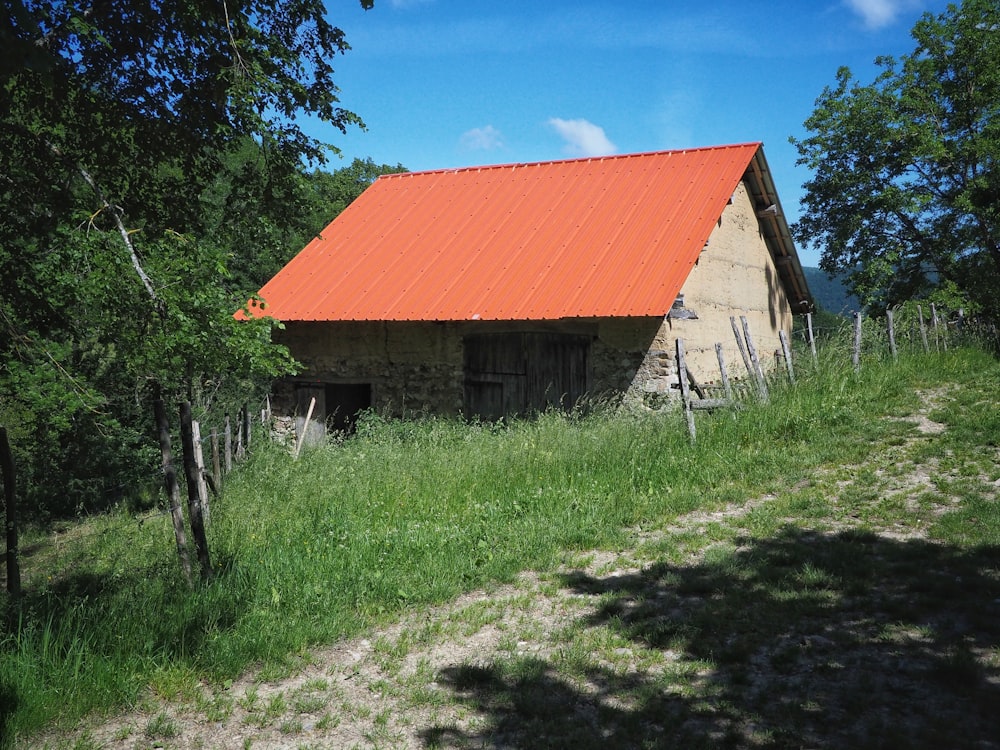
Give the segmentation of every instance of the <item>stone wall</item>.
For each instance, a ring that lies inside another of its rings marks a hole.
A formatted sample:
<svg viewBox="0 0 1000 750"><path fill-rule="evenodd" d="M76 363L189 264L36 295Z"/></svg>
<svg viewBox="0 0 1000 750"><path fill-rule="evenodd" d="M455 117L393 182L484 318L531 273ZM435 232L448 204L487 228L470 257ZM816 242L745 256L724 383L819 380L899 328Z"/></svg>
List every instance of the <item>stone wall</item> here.
<svg viewBox="0 0 1000 750"><path fill-rule="evenodd" d="M304 368L299 376L282 382L275 387L275 410L289 412L295 409L295 386L312 382L333 383L371 383L373 408L382 413L397 415L420 413L455 413L462 408L462 362L461 339L456 336L454 323L386 322L289 322L275 339L286 345Z"/></svg>
<svg viewBox="0 0 1000 750"><path fill-rule="evenodd" d="M276 414L293 414L299 406L295 390L315 384L369 383L372 390L372 407L381 413L397 416L424 413L456 414L463 409L464 385L462 341L467 334L518 331L557 333L590 337L590 394L596 398L620 398L623 394L646 401L668 397L676 380L672 342L660 348L650 348L663 325L663 318L591 319L542 322L452 322L444 323L388 322L329 323L311 322L289 322L277 337L304 367L300 375L275 383L272 403Z"/></svg>

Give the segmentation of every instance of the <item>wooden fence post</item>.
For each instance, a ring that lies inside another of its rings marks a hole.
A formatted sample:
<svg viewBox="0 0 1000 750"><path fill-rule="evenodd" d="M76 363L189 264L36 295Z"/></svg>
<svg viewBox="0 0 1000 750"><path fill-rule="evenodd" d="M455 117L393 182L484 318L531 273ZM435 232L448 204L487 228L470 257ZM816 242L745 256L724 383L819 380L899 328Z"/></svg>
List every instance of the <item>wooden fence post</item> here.
<svg viewBox="0 0 1000 750"><path fill-rule="evenodd" d="M212 474L216 490L221 492L222 482L221 461L219 440L218 431L214 427L211 432Z"/></svg>
<svg viewBox="0 0 1000 750"><path fill-rule="evenodd" d="M676 355L679 381L682 399L682 405L691 441L694 442L696 438L696 428L692 410L684 350L683 340L679 338L676 341Z"/></svg>
<svg viewBox="0 0 1000 750"><path fill-rule="evenodd" d="M929 354L929 348L925 323L923 317L922 306L918 304L917 306L920 331L924 352Z"/></svg>
<svg viewBox="0 0 1000 750"><path fill-rule="evenodd" d="M19 600L21 593L21 584L19 562L15 472L13 457L5 426L0 425L0 476L3 482L4 491L6 542L6 558L7 590L13 601Z"/></svg>
<svg viewBox="0 0 1000 750"><path fill-rule="evenodd" d="M212 572L198 487L199 473L196 463L193 440L191 406L189 402L181 402L180 411L181 433L185 474L187 482L189 516L196 552L200 565L201 576L203 580L211 578Z"/></svg>
<svg viewBox="0 0 1000 750"><path fill-rule="evenodd" d="M945 327L943 332L939 333L939 317L937 312L935 303L931 302L931 307L932 321L934 333L936 351L940 351L943 347L944 352L948 350L947 343L947 328Z"/></svg>
<svg viewBox="0 0 1000 750"><path fill-rule="evenodd" d="M860 312L853 312L854 324L854 333L852 359L853 365L855 372L860 371L860 360L862 337L862 321Z"/></svg>
<svg viewBox="0 0 1000 750"><path fill-rule="evenodd" d="M733 394L731 385L729 379L724 357L722 344L717 342L715 348L720 369L720 373L726 399L731 402L733 399Z"/></svg>
<svg viewBox="0 0 1000 750"><path fill-rule="evenodd" d="M210 509L206 479L206 475L200 431L200 425L198 421L192 419L192 445L194 452L194 458L197 471L197 485L199 500L202 510L202 518L206 528L210 523Z"/></svg>
<svg viewBox="0 0 1000 750"><path fill-rule="evenodd" d="M248 404L244 404L242 411L243 419L244 447L245 453L249 454L251 446L252 426L252 416Z"/></svg>
<svg viewBox="0 0 1000 750"><path fill-rule="evenodd" d="M228 474L232 471L233 455L232 430L230 414L226 413L224 423L224 465L225 473Z"/></svg>
<svg viewBox="0 0 1000 750"><path fill-rule="evenodd" d="M738 327L734 316L730 316L731 324L735 339L749 377L754 380L756 377L751 364L742 335Z"/></svg>
<svg viewBox="0 0 1000 750"><path fill-rule="evenodd" d="M294 456L296 460L299 456L300 452L308 431L311 418L316 402L316 398L312 397L310 402L304 424L303 423L302 431L298 438L295 449Z"/></svg>
<svg viewBox="0 0 1000 750"><path fill-rule="evenodd" d="M237 462L243 459L245 453L243 439L244 435L243 430L243 414L241 408L236 415L235 434L235 446L234 457Z"/></svg>
<svg viewBox="0 0 1000 750"><path fill-rule="evenodd" d="M765 376L754 345L750 331L748 320L746 316L740 316L743 331L746 341L746 347L755 371L759 390L762 400L766 402L769 400L769 396Z"/></svg>
<svg viewBox="0 0 1000 750"><path fill-rule="evenodd" d="M261 422L264 427L269 427L272 413L269 393L265 398L265 403L261 411Z"/></svg>
<svg viewBox="0 0 1000 750"><path fill-rule="evenodd" d="M898 354L894 331L894 321L892 307L886 309L887 321L887 328L891 353L894 361L898 360Z"/></svg>
<svg viewBox="0 0 1000 750"><path fill-rule="evenodd" d="M781 345L786 368L790 383L795 384L795 379L791 351L787 337L784 329L779 329L779 338Z"/></svg>
<svg viewBox="0 0 1000 750"><path fill-rule="evenodd" d="M154 412L161 454L161 462L164 478L164 485L170 508L178 556L184 576L189 585L192 583L192 576L191 565L188 550L183 515L180 504L180 496L176 472L172 457L169 423L164 403L161 399L155 399L154 404Z"/></svg>
<svg viewBox="0 0 1000 750"><path fill-rule="evenodd" d="M814 334L812 324L812 313L807 313L806 318L808 338L808 342L810 346L812 358L815 366L817 362L817 352Z"/></svg>

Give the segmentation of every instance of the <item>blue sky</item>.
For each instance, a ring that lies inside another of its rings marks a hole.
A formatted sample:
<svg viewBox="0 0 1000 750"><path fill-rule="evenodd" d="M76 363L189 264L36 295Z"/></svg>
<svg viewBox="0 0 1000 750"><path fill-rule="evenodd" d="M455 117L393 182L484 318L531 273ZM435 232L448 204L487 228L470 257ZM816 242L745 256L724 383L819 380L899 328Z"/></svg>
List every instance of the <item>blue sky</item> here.
<svg viewBox="0 0 1000 750"><path fill-rule="evenodd" d="M311 133L341 149L344 161L333 160L327 168L335 169L358 157L417 170L530 161L762 141L789 222L796 220L807 170L795 166L797 152L787 139L806 135L802 127L823 87L832 84L838 67L845 64L865 83L875 77L875 56L907 54L914 48L908 32L922 12L942 13L947 0L772 0L765 2L638 0L627 2L503 0L376 0L374 10L364 12L356 0L327 0L330 20L344 30L352 49L334 62L342 106L360 115L368 127L343 134L333 128L311 127ZM818 264L818 252L799 247L805 266Z"/></svg>

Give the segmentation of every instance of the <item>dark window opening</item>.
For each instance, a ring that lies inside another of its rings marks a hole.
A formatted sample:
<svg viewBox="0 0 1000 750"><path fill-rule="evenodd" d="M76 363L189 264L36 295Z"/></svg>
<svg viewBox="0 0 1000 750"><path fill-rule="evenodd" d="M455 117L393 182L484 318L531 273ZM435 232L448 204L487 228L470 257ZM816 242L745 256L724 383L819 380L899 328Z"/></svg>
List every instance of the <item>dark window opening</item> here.
<svg viewBox="0 0 1000 750"><path fill-rule="evenodd" d="M350 433L354 432L357 416L362 412L370 408L372 404L372 389L370 383L355 383L351 384L329 383L325 385L326 416L325 420L328 430Z"/></svg>
<svg viewBox="0 0 1000 750"><path fill-rule="evenodd" d="M296 434L300 435L304 427L311 403L315 400L310 418L307 442L320 442L328 432L341 432L349 434L353 432L358 414L372 406L372 388L370 383L316 383L299 383L296 388Z"/></svg>

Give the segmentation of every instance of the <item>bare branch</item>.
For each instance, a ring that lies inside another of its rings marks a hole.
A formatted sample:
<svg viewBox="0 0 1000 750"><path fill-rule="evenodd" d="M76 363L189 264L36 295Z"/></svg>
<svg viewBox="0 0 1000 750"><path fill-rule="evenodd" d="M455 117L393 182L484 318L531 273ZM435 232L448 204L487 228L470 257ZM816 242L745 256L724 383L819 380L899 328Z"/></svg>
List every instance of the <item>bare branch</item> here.
<svg viewBox="0 0 1000 750"><path fill-rule="evenodd" d="M124 225L121 208L108 202L100 188L87 170L82 165L76 164L76 169L95 193L101 205L101 211L105 210L110 214L123 241L130 255L132 265L147 292L162 317L164 310L164 304L155 291L151 280L142 267L134 245L131 239L131 233Z"/></svg>

